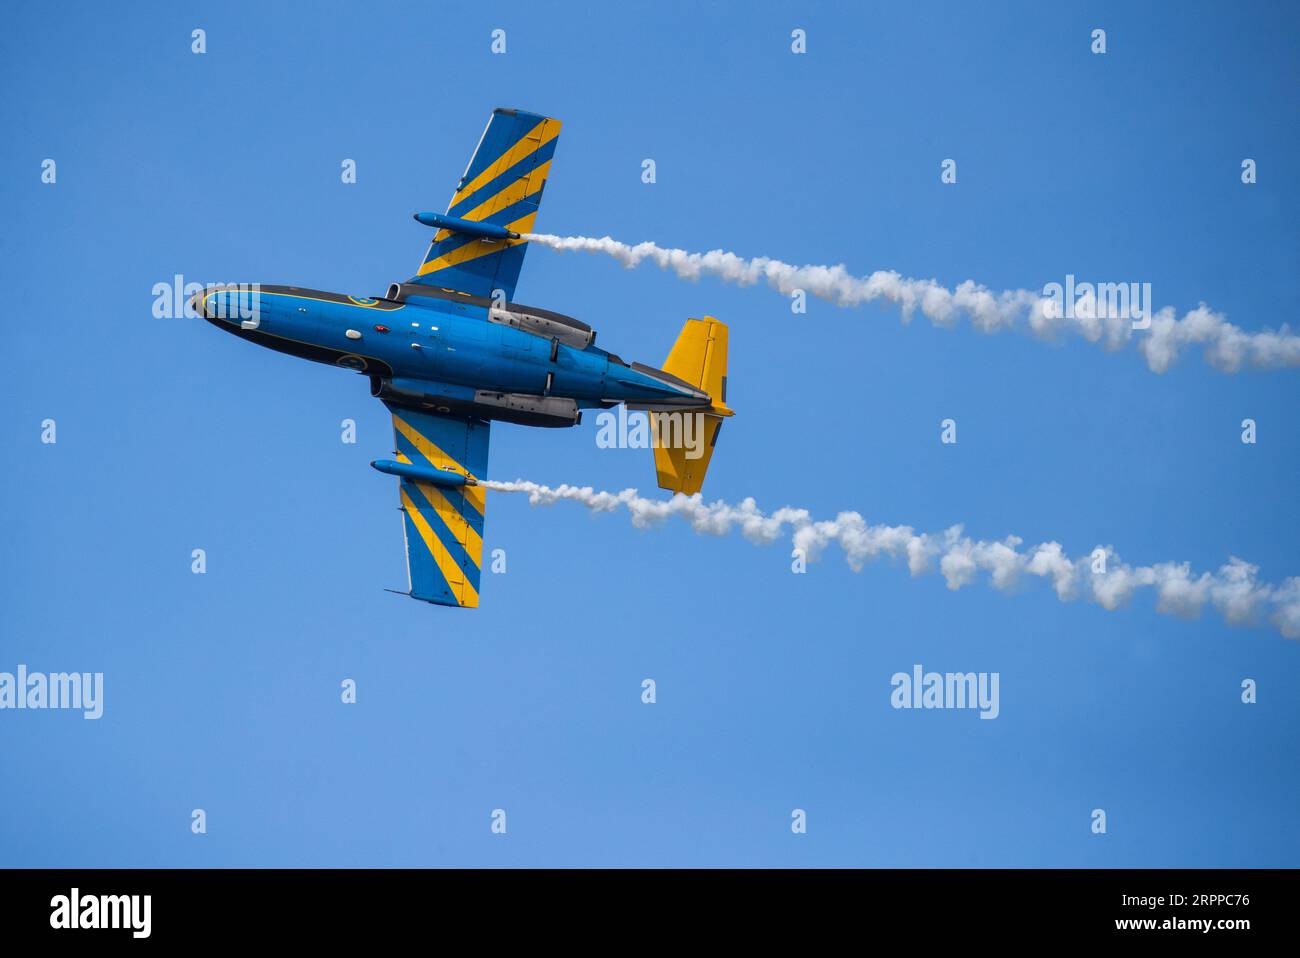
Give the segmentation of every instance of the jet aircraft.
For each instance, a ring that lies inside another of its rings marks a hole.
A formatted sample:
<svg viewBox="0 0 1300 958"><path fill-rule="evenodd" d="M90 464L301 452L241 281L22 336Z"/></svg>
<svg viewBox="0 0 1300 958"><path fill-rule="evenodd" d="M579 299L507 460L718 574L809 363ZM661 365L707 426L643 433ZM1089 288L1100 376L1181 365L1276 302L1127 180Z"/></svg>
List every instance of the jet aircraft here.
<svg viewBox="0 0 1300 958"><path fill-rule="evenodd" d="M420 212L414 219L435 230L416 276L390 286L382 297L359 297L291 286L246 284L207 287L190 302L196 313L232 335L286 354L351 370L369 377L370 393L388 407L394 427L395 458L372 461L374 469L398 477L407 559L409 597L440 605L476 608L479 603L490 426L493 421L540 427L571 427L580 423L583 410L624 405L650 414L659 487L690 495L700 490L723 419L734 414L726 404L727 326L711 317L688 320L661 368L628 361L595 345L596 333L590 326L560 313L512 302L558 140L560 120L518 110L495 109L444 213ZM669 419L683 415L696 416L705 440L689 451L682 441L663 441Z"/></svg>

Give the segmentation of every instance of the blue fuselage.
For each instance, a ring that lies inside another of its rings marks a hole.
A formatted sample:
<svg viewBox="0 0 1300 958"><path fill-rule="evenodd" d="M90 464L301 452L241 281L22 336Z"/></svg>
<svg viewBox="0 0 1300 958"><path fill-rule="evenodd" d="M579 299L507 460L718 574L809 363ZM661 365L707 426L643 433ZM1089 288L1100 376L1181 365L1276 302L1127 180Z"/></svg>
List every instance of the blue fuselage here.
<svg viewBox="0 0 1300 958"><path fill-rule="evenodd" d="M404 285L392 299L362 298L286 286L212 287L194 298L194 310L220 328L278 351L360 372L371 377L373 393L433 408L445 406L486 419L502 419L536 425L569 425L573 422L533 421L530 405L551 410L567 400L577 409L607 406L622 402L689 406L709 399L696 389L648 366L631 366L589 341L595 336L583 324L546 311L508 305L496 310L490 301L449 291ZM522 318L558 335L546 335L510 325Z"/></svg>

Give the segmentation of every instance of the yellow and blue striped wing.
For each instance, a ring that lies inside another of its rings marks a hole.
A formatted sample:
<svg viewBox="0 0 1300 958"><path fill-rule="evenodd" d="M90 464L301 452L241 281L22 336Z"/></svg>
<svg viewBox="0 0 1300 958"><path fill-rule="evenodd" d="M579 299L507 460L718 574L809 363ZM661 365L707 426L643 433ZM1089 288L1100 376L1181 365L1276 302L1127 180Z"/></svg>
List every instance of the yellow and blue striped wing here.
<svg viewBox="0 0 1300 958"><path fill-rule="evenodd" d="M483 486L446 487L402 477L399 484L407 553L410 596L436 604L465 607L478 607L486 498ZM386 403L393 419L397 460L456 473L472 479L484 478L488 464L489 422L414 411Z"/></svg>
<svg viewBox="0 0 1300 958"><path fill-rule="evenodd" d="M495 224L522 235L532 232L561 128L560 120L521 111L498 109L493 112L477 148L449 204L447 214L458 219ZM526 249L526 239L486 240L439 228L433 238L417 275L410 282L456 290L481 297L492 297L495 290L501 290L507 301L512 300Z"/></svg>

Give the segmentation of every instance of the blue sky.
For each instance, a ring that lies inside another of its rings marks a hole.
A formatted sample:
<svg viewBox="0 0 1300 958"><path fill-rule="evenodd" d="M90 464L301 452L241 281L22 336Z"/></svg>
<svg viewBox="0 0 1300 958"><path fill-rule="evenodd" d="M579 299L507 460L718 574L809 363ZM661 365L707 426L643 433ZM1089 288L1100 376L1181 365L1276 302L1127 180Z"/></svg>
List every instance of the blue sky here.
<svg viewBox="0 0 1300 958"><path fill-rule="evenodd" d="M955 592L886 561L854 574L834 551L796 577L785 546L697 536L681 524L647 532L569 504L534 510L519 496L491 498L486 546L507 550L508 573L487 576L478 612L434 608L383 592L406 585L395 484L366 465L391 450L390 419L359 376L263 351L194 320L153 318L152 286L179 273L194 282L262 281L373 295L414 273L428 238L410 213L443 207L493 106L518 106L565 120L538 229L935 278L1032 289L1065 276L1151 281L1157 302L1188 310L1204 300L1247 331L1278 326L1297 313L1296 11L1281 5L974 5L610 4L143 4L13 5L3 15L0 271L9 295L0 517L0 670L104 672L104 718L53 711L0 711L0 865L647 866L1297 865L1300 861L1300 645L1271 630L1157 615L1148 594L1121 611L1058 601L1042 581L1005 595L980 585ZM839 309L817 299L798 317L780 295L533 248L517 298L586 320L624 358L660 363L685 317L709 313L731 324L730 403L737 411L719 445L705 494L938 531L960 522L973 537L1060 541L1073 556L1112 543L1128 562L1187 561L1206 571L1240 555L1273 584L1299 572L1300 372L1217 373L1194 352L1158 376L1135 353L900 322L896 308ZM597 449L593 422L569 431L494 427L491 475L656 492L647 451ZM891 709L890 676L913 667L1001 673L1001 715ZM945 417L959 421L957 446L938 442ZM1241 158L1257 159L1259 183L1240 183ZM940 161L958 160L958 184L939 183ZM1089 53L1092 28L1107 29L1108 53ZM507 54L489 53L492 29L507 30ZM1260 424L1255 446L1239 442L1245 417ZM1258 703L1241 704L1242 679L1258 681ZM339 442L342 419L359 424L356 445ZM207 811L208 834L190 833L193 808ZM808 53L790 53L793 28L807 30ZM207 54L190 53L192 29L207 30ZM1107 834L1090 833L1092 809L1107 810ZM193 548L207 550L207 574L190 573ZM342 679L357 681L357 704L340 703ZM357 184L339 182L344 158L357 160ZM793 808L807 810L807 834L790 832ZM57 160L57 184L41 183L42 159ZM507 835L489 831L494 808L508 814ZM45 418L57 420L57 444L40 443ZM657 183L641 183L642 159L656 160ZM645 677L657 681L657 704L640 700Z"/></svg>

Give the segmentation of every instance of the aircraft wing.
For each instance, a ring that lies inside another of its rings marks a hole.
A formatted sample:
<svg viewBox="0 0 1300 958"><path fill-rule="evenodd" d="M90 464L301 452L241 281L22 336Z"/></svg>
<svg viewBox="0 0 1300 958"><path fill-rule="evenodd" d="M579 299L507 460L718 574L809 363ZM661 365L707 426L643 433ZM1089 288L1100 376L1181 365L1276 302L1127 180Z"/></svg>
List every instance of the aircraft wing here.
<svg viewBox="0 0 1300 958"><path fill-rule="evenodd" d="M403 477L399 480L411 596L435 604L464 607L478 607L486 497L482 485L442 486ZM490 424L485 421L412 410L386 402L393 421L397 461L455 473L475 479L486 477Z"/></svg>
<svg viewBox="0 0 1300 958"><path fill-rule="evenodd" d="M503 228L514 234L532 233L561 127L560 120L518 110L496 109L493 113L447 208L447 217ZM527 245L526 238L488 238L441 227L434 234L419 271L409 282L453 290L492 299L495 290L501 290L506 301L512 301Z"/></svg>

